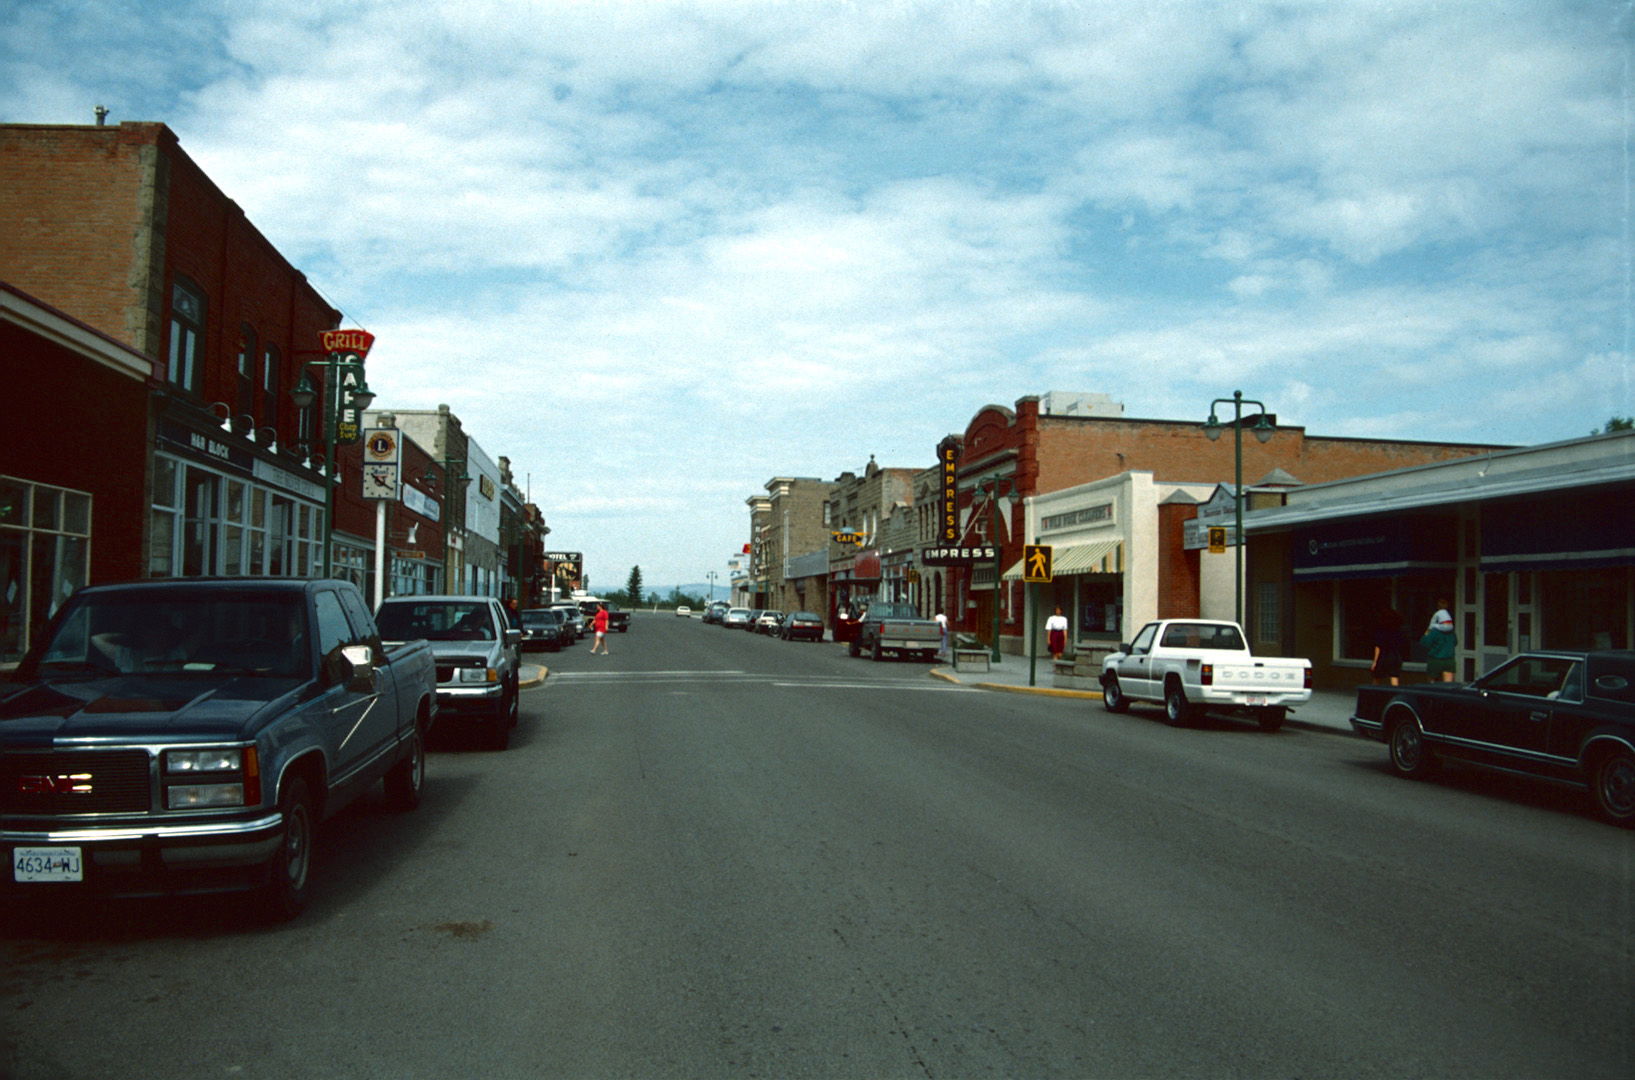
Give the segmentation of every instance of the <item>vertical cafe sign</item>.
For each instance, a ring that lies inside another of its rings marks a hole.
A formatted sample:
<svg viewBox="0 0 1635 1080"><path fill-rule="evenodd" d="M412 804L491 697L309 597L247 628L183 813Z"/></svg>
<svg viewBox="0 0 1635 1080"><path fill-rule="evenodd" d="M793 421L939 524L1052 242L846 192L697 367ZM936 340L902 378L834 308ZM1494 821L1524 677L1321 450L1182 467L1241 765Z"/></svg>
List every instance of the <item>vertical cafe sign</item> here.
<svg viewBox="0 0 1635 1080"><path fill-rule="evenodd" d="M344 369L341 374L341 389L345 391L356 390L363 382L362 370L364 361L374 341L374 334L360 329L327 330L319 334L323 350L333 354L341 354L341 360L353 359L357 366ZM347 399L343 397L335 437L337 442L347 444L357 443L362 436L361 409L345 403Z"/></svg>
<svg viewBox="0 0 1635 1080"><path fill-rule="evenodd" d="M940 532L943 545L956 544L959 540L956 467L959 449L959 441L951 436L939 443L938 454L941 472L942 490L940 506L941 521Z"/></svg>

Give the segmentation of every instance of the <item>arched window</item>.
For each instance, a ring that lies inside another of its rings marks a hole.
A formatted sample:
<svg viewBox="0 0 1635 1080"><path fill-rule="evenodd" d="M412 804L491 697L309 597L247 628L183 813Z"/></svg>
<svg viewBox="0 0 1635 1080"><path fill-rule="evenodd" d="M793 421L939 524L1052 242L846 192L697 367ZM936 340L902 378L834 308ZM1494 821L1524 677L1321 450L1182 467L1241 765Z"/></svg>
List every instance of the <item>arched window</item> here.
<svg viewBox="0 0 1635 1080"><path fill-rule="evenodd" d="M199 392L203 361L202 346L206 315L206 299L202 291L185 278L177 277L173 282L171 319L169 329L167 381L196 396Z"/></svg>

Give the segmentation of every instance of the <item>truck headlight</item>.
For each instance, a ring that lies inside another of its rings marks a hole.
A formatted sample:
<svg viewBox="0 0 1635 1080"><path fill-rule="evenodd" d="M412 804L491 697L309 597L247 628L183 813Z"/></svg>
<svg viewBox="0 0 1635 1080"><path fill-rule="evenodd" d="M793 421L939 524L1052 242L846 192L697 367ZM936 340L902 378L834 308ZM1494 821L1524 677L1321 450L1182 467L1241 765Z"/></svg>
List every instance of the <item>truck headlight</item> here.
<svg viewBox="0 0 1635 1080"><path fill-rule="evenodd" d="M497 669L490 667L488 668L469 668L461 669L459 678L461 682L470 683L490 683L498 681Z"/></svg>
<svg viewBox="0 0 1635 1080"><path fill-rule="evenodd" d="M185 773L224 772L237 771L241 766L243 750L238 747L227 747L201 750L171 750L164 753L165 772L170 774Z"/></svg>
<svg viewBox="0 0 1635 1080"><path fill-rule="evenodd" d="M257 748L253 746L229 746L199 749L166 750L162 758L165 783L165 804L167 809L205 808L256 805L261 802L262 794ZM181 777L186 779L178 783L171 780ZM216 782L200 783L207 779Z"/></svg>

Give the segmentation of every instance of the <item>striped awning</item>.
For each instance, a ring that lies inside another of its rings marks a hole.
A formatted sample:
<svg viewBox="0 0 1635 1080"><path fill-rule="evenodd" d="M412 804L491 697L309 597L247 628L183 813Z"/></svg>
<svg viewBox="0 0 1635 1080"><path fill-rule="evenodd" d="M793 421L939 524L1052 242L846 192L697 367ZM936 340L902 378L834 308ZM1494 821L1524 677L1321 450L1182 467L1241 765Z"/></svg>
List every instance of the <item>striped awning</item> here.
<svg viewBox="0 0 1635 1080"><path fill-rule="evenodd" d="M1123 540L1109 540L1079 545L1054 547L1052 554L1052 576L1097 573L1122 573L1124 568ZM1018 561L1003 573L1004 580L1023 580L1022 560Z"/></svg>

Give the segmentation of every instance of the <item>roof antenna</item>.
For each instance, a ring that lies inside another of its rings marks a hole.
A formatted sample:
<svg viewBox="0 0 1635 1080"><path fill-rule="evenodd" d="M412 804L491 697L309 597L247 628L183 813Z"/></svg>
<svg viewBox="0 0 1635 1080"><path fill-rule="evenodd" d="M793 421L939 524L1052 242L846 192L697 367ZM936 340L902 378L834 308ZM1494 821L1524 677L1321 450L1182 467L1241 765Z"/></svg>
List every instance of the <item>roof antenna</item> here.
<svg viewBox="0 0 1635 1080"><path fill-rule="evenodd" d="M94 110L97 126L105 126L106 118L109 111L105 106L98 104Z"/></svg>

